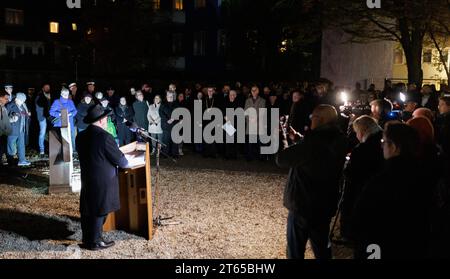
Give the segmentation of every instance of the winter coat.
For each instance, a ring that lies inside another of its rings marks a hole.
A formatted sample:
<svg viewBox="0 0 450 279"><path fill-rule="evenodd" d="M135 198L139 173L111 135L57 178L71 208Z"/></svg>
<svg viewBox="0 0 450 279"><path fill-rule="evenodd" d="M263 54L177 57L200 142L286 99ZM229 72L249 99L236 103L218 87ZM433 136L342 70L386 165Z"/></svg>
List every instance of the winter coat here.
<svg viewBox="0 0 450 279"><path fill-rule="evenodd" d="M61 110L63 109L67 109L69 116L70 126L74 128L74 118L75 118L77 114L77 110L72 100L63 98L62 97L54 101L50 109L50 115L54 118L53 123L53 127L61 127L62 123L61 122Z"/></svg>
<svg viewBox="0 0 450 279"><path fill-rule="evenodd" d="M341 178L347 151L347 140L343 132L338 128L337 124L329 124L317 128L311 131L298 143L280 152L277 156L276 160L278 165L282 167L289 167L290 169L288 180L284 194L284 206L292 212L312 222L332 217L336 212L339 194L339 183Z"/></svg>
<svg viewBox="0 0 450 279"><path fill-rule="evenodd" d="M159 112L161 105L158 105L152 104L149 109L148 114L149 127L148 128L149 133L154 134L161 134L163 133L161 123L161 118Z"/></svg>
<svg viewBox="0 0 450 279"><path fill-rule="evenodd" d="M428 208L429 202L426 188L429 186L422 175L418 160L399 156L388 160L380 174L371 179L364 188L355 206L353 218L353 233L356 239L356 258L367 258L366 248L373 243L381 248L381 259L417 259L426 257L427 240L429 232Z"/></svg>
<svg viewBox="0 0 450 279"><path fill-rule="evenodd" d="M77 114L75 117L76 123L75 123L78 128L83 130L87 128L89 125L84 122L84 119L87 115L90 108L95 105L93 101L90 102L90 104L86 104L83 99L78 105L77 108Z"/></svg>
<svg viewBox="0 0 450 279"><path fill-rule="evenodd" d="M91 124L87 129L77 135L76 142L80 162L81 174L81 184L80 211L82 215L98 216L105 215L120 209L120 204L118 174L118 167L125 168L128 163L124 155L119 149L114 139L108 132L101 128Z"/></svg>
<svg viewBox="0 0 450 279"><path fill-rule="evenodd" d="M0 136L9 136L7 135L11 134L12 130L8 113L8 111L6 108L6 106L0 105Z"/></svg>
<svg viewBox="0 0 450 279"><path fill-rule="evenodd" d="M143 129L147 129L148 127L148 120L147 116L149 108L149 105L147 101L139 102L141 101L135 101L133 104L133 110L135 114L134 117L135 122L139 127Z"/></svg>

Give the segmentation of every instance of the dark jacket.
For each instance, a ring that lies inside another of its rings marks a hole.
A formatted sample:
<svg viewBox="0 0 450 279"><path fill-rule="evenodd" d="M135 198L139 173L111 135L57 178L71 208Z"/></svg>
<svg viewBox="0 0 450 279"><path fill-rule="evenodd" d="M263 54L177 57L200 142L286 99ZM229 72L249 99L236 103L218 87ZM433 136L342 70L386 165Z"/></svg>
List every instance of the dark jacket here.
<svg viewBox="0 0 450 279"><path fill-rule="evenodd" d="M167 132L172 130L171 129L175 126L178 121L175 121L170 124L167 122L171 119L172 113L178 106L177 102L174 102L170 103L166 102L161 105L159 113L161 118L161 127L163 130L163 132Z"/></svg>
<svg viewBox="0 0 450 279"><path fill-rule="evenodd" d="M77 114L75 117L76 122L75 124L78 128L83 130L87 128L88 126L88 124L84 123L84 117L86 117L88 113L89 108L95 105L93 100L90 104L86 104L83 99L78 105L77 108Z"/></svg>
<svg viewBox="0 0 450 279"><path fill-rule="evenodd" d="M0 136L8 136L11 132L12 131L11 128L10 119L8 114L8 110L5 108L7 107L0 104Z"/></svg>
<svg viewBox="0 0 450 279"><path fill-rule="evenodd" d="M444 156L448 159L450 159L450 113L445 113L447 114L440 115L437 119L437 131L436 135L438 143L441 147L443 151Z"/></svg>
<svg viewBox="0 0 450 279"><path fill-rule="evenodd" d="M426 241L429 232L428 209L428 196L423 194L428 190L424 189L429 186L424 180L420 167L417 160L399 156L386 161L385 166L380 174L370 180L362 192L356 204L353 217L353 227L356 244L355 257L360 258L367 258L366 250L368 245L375 244L381 248L381 259L394 259L423 258L426 254Z"/></svg>
<svg viewBox="0 0 450 279"><path fill-rule="evenodd" d="M113 137L103 129L94 125L90 125L87 129L77 135L76 141L76 145L79 157L81 172L81 183L80 210L81 214L92 216L101 216L120 209L119 189L118 180L118 167L125 168L128 164L127 160L123 154L119 149Z"/></svg>
<svg viewBox="0 0 450 279"><path fill-rule="evenodd" d="M314 130L307 134L303 140L296 144L281 152L277 156L277 164L282 167L290 167L289 176L284 195L284 206L292 212L310 221L321 220L334 216L337 207L339 192L339 182L342 174L347 148L347 141L345 136L337 126L337 124L325 125Z"/></svg>
<svg viewBox="0 0 450 279"><path fill-rule="evenodd" d="M344 172L345 174L345 189L344 198L342 206L342 214L346 220L344 223L346 233L351 233L351 217L356 201L360 195L366 183L372 178L380 172L384 164L383 150L380 143L383 135L381 130L380 132L370 135L365 142L357 145L352 152L349 162ZM350 235L346 235L346 237L350 237Z"/></svg>
<svg viewBox="0 0 450 279"><path fill-rule="evenodd" d="M141 128L147 130L149 125L147 116L149 108L149 106L148 102L144 100L143 102L137 101L134 102L132 106L135 114L134 119L137 125Z"/></svg>
<svg viewBox="0 0 450 279"><path fill-rule="evenodd" d="M51 105L51 98L49 99L45 96L43 92L41 91L36 98L35 103L36 107L36 111L37 117L39 122L45 120L43 119L48 119L50 115L49 112Z"/></svg>

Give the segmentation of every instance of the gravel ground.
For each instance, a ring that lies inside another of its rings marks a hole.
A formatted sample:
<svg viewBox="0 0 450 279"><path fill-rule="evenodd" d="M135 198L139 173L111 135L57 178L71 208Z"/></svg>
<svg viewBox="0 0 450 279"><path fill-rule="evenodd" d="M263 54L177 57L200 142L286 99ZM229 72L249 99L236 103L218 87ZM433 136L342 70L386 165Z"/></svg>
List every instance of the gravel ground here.
<svg viewBox="0 0 450 279"><path fill-rule="evenodd" d="M35 168L17 173L0 176L0 258L173 258L192 258L196 259L213 258L223 259L250 258L258 258L269 259L286 257L285 251L286 247L285 232L287 212L282 205L282 196L286 175L278 170L261 173L253 170L270 169L269 163L261 167L254 166L261 163L250 164L242 171L236 171L236 162L220 164L221 160L215 161L215 166L205 160L205 167L201 170L196 156L182 160L182 167L175 167L168 162L163 163L161 175L161 201L160 212L162 216L174 216L173 221L183 224L157 228L155 238L151 241L120 231L106 233L105 238L117 241L115 247L103 251L93 252L80 249L81 231L78 212L79 194L45 195L48 171L45 164L35 163ZM340 247L335 248L335 258L349 258L349 251ZM308 248L306 258L313 258L312 251Z"/></svg>

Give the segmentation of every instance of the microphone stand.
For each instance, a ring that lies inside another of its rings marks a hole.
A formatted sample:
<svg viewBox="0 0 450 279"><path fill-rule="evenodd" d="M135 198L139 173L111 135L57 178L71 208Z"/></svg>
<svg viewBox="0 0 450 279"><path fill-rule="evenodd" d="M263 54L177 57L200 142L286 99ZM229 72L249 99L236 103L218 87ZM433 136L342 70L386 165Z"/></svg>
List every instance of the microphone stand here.
<svg viewBox="0 0 450 279"><path fill-rule="evenodd" d="M156 165L155 188L155 214L156 218L152 220L155 227L160 227L172 225L178 225L183 223L179 222L163 223L167 220L172 220L175 216L167 217L162 217L159 213L159 205L160 189L159 185L160 177L160 155L162 154L169 158L174 162L177 163L177 162L174 158L167 154L162 151L162 147L166 147L166 145L159 140L149 135L144 129L139 129L135 132L137 133L148 142L152 141L156 142Z"/></svg>

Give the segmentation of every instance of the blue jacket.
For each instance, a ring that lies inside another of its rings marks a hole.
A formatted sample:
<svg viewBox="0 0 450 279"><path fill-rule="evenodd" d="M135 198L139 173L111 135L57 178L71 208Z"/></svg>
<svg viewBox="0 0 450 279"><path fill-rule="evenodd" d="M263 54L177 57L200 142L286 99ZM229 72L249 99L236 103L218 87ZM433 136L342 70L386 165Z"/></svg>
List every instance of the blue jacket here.
<svg viewBox="0 0 450 279"><path fill-rule="evenodd" d="M61 97L61 98L54 101L50 109L50 116L54 117L55 119L53 122L53 126L56 127L61 127L61 110L65 108L66 109L68 110L70 124L72 129L73 127L74 129L74 119L77 113L77 110L72 100L68 99L65 99Z"/></svg>

